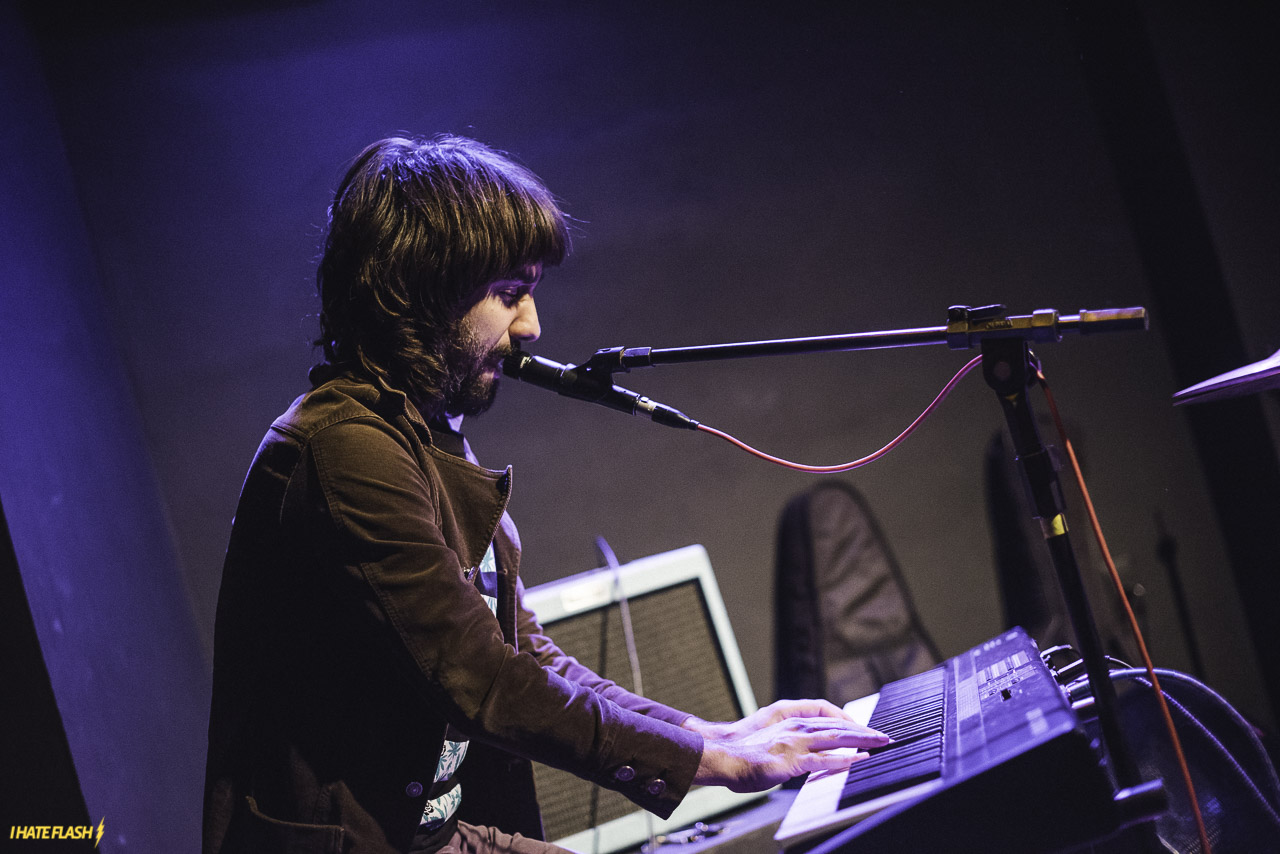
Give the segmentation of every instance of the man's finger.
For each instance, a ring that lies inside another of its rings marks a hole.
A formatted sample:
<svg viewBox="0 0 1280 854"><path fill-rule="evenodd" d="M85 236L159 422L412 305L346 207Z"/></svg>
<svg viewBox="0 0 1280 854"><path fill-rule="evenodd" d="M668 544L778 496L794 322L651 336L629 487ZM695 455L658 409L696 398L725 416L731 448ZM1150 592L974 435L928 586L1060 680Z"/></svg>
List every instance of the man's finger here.
<svg viewBox="0 0 1280 854"><path fill-rule="evenodd" d="M792 732L805 733L828 733L844 737L860 738L866 741L874 741L874 745L858 745L862 746L879 746L893 740L887 735L855 721L828 717L792 717L781 723L781 727Z"/></svg>
<svg viewBox="0 0 1280 854"><path fill-rule="evenodd" d="M859 761L870 757L865 751L857 751L842 749L831 750L809 753L802 757L799 763L800 769L803 773L811 773L817 771L829 771L842 770Z"/></svg>
<svg viewBox="0 0 1280 854"><path fill-rule="evenodd" d="M815 699L806 699L802 700L784 700L774 704L781 711L785 713L785 717L828 717L849 720L854 720L843 709L827 700Z"/></svg>
<svg viewBox="0 0 1280 854"><path fill-rule="evenodd" d="M882 747L888 744L893 740L888 736L874 731L855 731L843 729L827 729L813 734L810 749L820 751L835 748L849 747L862 748Z"/></svg>

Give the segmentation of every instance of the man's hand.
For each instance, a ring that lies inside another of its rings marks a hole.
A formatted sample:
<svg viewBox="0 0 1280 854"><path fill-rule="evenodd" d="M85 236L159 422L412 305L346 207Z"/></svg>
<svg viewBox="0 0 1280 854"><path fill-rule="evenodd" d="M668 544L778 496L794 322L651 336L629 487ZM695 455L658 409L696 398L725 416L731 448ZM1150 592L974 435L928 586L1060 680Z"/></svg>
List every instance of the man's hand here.
<svg viewBox="0 0 1280 854"><path fill-rule="evenodd" d="M696 732L709 739L739 738L790 718L807 718L811 717L828 718L854 722L852 718L841 708L825 700L805 700L781 699L736 722L710 722L691 716L682 724L683 728Z"/></svg>
<svg viewBox="0 0 1280 854"><path fill-rule="evenodd" d="M837 748L863 748L884 746L891 738L855 721L837 706L822 700L781 700L737 722L712 723L693 717L684 722L684 727L704 736L704 750L694 783L705 785L721 785L740 792L759 791L784 782L800 774L820 770L832 770L849 766L851 759L847 751L831 752Z"/></svg>

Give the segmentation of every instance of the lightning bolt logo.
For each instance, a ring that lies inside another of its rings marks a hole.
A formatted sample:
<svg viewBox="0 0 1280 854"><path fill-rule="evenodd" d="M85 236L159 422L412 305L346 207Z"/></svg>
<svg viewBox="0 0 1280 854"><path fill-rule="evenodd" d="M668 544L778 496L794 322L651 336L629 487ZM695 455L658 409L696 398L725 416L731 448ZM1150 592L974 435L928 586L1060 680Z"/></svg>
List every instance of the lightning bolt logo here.
<svg viewBox="0 0 1280 854"><path fill-rule="evenodd" d="M95 842L95 848L97 848L101 841L104 832L105 816L100 821L99 826L97 830L97 836Z"/></svg>

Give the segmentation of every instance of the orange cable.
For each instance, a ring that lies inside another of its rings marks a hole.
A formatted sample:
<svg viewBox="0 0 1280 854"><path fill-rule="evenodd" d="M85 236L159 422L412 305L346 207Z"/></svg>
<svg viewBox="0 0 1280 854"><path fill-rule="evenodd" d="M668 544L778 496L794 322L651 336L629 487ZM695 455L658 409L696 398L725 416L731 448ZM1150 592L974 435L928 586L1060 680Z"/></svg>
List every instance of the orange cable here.
<svg viewBox="0 0 1280 854"><path fill-rule="evenodd" d="M1187 761L1162 689L1140 628L1106 541L1072 444L1067 434L1051 391L1043 372L1037 368L1036 374L1047 401L1054 423L1070 461L1091 525L1126 615L1145 667L1154 689L1167 731L1172 741L1184 784L1189 796L1202 848L1203 854L1212 854L1212 850Z"/></svg>

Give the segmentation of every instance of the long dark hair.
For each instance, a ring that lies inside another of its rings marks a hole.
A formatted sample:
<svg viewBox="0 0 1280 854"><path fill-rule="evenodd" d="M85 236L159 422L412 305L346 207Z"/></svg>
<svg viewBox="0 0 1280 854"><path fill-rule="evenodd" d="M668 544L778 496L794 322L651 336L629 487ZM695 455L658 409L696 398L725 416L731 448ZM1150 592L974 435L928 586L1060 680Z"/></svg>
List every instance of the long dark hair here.
<svg viewBox="0 0 1280 854"><path fill-rule="evenodd" d="M439 410L445 373L442 356L466 311L482 297L489 283L536 263L558 265L570 248L566 218L547 188L532 172L482 143L452 135L427 139L394 137L373 143L357 156L335 193L317 276L321 305L319 340L327 361L403 391L424 413Z"/></svg>

